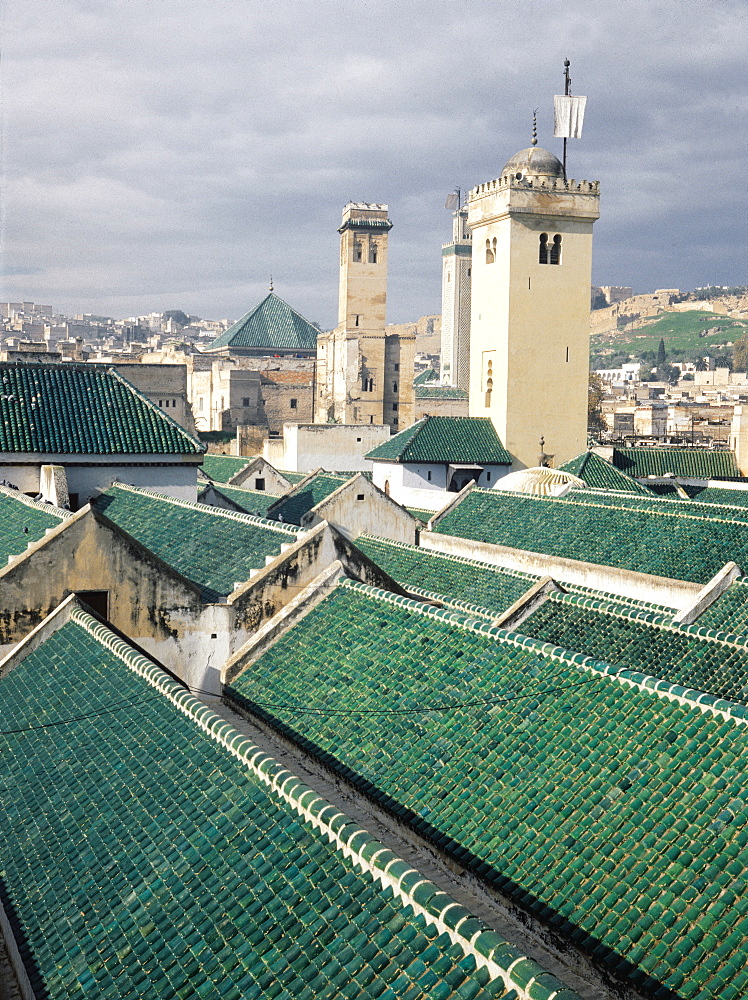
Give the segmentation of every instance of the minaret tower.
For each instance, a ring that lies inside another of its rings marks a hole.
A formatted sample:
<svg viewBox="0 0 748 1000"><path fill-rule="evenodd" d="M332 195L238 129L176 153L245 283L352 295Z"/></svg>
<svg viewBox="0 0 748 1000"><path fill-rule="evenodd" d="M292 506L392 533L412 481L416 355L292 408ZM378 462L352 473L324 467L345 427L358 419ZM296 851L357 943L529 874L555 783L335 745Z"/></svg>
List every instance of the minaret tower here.
<svg viewBox="0 0 748 1000"><path fill-rule="evenodd" d="M451 242L442 246L442 319L441 342L441 383L448 385L454 385L467 390L469 385L472 241L467 222L469 208L459 206L453 214L453 237Z"/></svg>
<svg viewBox="0 0 748 1000"><path fill-rule="evenodd" d="M317 361L317 391L315 407L315 422L389 424L393 430L412 422L413 401L412 396L414 336L385 336L387 285L388 234L392 227L386 204L350 203L344 207L341 227L338 325L335 330L318 338Z"/></svg>
<svg viewBox="0 0 748 1000"><path fill-rule="evenodd" d="M585 450L589 367L589 322L593 224L599 216L599 181L566 180L562 163L550 152L538 146L534 127L532 145L511 157L497 179L480 185L470 192L468 218L473 240L470 374L470 416L490 416L517 469L536 466L540 436L557 467Z"/></svg>

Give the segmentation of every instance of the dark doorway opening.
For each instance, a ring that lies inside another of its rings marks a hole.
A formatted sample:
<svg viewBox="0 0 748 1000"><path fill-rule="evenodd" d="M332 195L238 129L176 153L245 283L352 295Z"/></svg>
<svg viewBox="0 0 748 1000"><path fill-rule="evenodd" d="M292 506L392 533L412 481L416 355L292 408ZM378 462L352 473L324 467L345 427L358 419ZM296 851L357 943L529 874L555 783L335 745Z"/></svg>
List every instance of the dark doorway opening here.
<svg viewBox="0 0 748 1000"><path fill-rule="evenodd" d="M82 601L86 603L97 615L107 620L109 616L109 591L103 590L95 591L80 591L76 592L76 596Z"/></svg>

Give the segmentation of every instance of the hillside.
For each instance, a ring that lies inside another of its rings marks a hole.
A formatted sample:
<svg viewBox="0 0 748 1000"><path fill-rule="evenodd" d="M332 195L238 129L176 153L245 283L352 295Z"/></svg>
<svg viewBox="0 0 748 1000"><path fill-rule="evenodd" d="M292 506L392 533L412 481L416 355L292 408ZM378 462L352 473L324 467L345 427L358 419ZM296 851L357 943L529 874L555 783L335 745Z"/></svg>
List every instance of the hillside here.
<svg viewBox="0 0 748 1000"><path fill-rule="evenodd" d="M748 321L729 317L701 310L682 312L662 312L635 329L612 333L591 335L592 349L601 353L606 347L618 353L638 353L646 351L656 351L662 337L669 353L679 352L686 353L694 352L711 353L731 346L735 340L748 333Z"/></svg>

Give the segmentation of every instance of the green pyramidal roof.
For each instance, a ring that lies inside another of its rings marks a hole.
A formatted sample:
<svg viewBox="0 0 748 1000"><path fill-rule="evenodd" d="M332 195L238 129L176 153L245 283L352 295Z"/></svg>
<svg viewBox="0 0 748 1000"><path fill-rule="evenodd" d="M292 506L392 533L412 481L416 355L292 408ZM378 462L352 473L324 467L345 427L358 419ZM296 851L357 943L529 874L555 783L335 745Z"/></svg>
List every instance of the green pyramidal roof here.
<svg viewBox="0 0 748 1000"><path fill-rule="evenodd" d="M203 445L145 397L116 371L95 365L0 363L0 452L78 454L200 454L205 450Z"/></svg>
<svg viewBox="0 0 748 1000"><path fill-rule="evenodd" d="M484 464L511 464L512 458L503 446L490 419L473 417L450 417L428 416L416 422L367 454L368 459L405 463L411 462L460 463L474 462Z"/></svg>
<svg viewBox="0 0 748 1000"><path fill-rule="evenodd" d="M587 451L561 466L561 470L572 474L583 480L590 488L629 492L652 496L651 491L592 451Z"/></svg>
<svg viewBox="0 0 748 1000"><path fill-rule="evenodd" d="M215 351L223 348L246 349L259 349L316 352L318 330L278 296L271 291L258 305L230 327L227 331L210 344L206 351Z"/></svg>

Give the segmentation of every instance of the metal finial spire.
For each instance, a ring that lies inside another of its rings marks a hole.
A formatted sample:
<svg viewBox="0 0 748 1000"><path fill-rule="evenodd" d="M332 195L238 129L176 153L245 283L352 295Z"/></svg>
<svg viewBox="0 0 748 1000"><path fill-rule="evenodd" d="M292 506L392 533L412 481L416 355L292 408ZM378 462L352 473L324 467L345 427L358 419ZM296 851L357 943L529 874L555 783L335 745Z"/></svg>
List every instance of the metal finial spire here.
<svg viewBox="0 0 748 1000"><path fill-rule="evenodd" d="M274 289L272 274L271 273L270 278L269 290L271 293L275 290Z"/></svg>
<svg viewBox="0 0 748 1000"><path fill-rule="evenodd" d="M537 122L536 118L538 109L533 110L533 124L531 145L536 146L538 141L537 138Z"/></svg>

